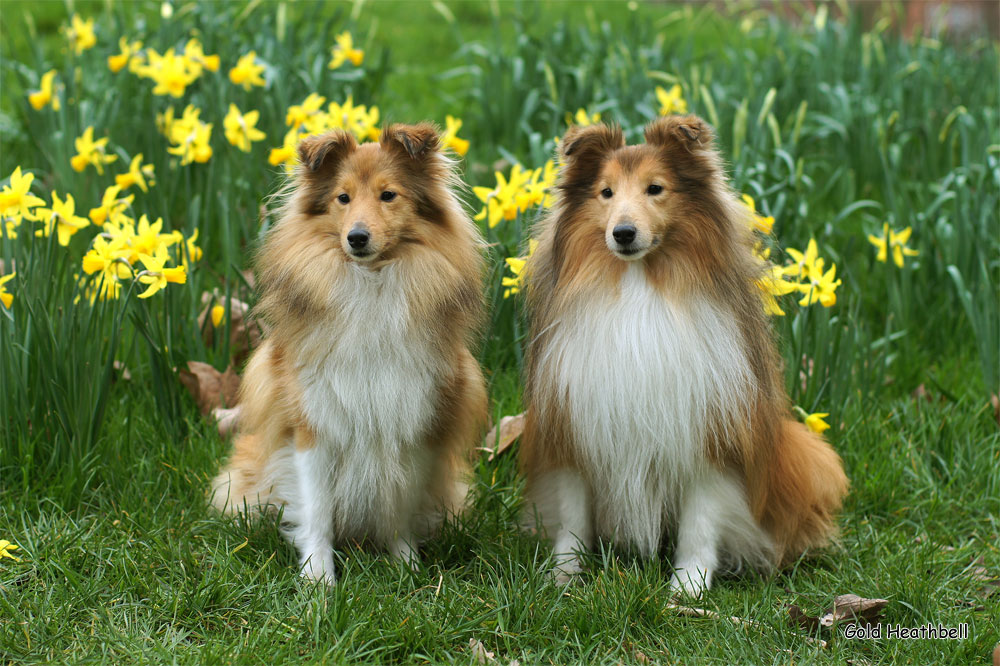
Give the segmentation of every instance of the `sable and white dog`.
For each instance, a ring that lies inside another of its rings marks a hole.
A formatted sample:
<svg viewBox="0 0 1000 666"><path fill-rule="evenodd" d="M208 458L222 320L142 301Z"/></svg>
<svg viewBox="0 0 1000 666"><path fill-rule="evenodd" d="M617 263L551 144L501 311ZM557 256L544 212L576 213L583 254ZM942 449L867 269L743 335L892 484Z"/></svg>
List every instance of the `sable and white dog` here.
<svg viewBox="0 0 1000 666"><path fill-rule="evenodd" d="M213 504L224 512L242 511L245 507L284 506L283 527L300 553L304 576L334 583L334 544L368 541L413 564L418 542L438 527L445 513L458 511L464 503L469 455L486 417L486 391L481 371L469 348L482 316L482 238L452 192L457 183L451 161L439 151L439 135L431 124L387 126L377 143L358 145L350 133L336 131L303 140L299 147L300 164L290 195L256 262L262 294L257 310L272 327L268 338L249 361L241 389L240 433L230 459L213 483Z"/></svg>
<svg viewBox="0 0 1000 666"><path fill-rule="evenodd" d="M537 249L526 266L525 281L531 329L526 377L526 421L521 450L521 467L527 478L528 509L554 541L555 576L563 581L582 569L578 554L601 536L628 544L646 557L656 554L668 529L676 532L672 588L695 596L705 591L720 568L735 569L744 564L766 571L826 541L835 533L834 518L848 486L839 457L824 440L790 418L771 329L754 281L763 270L753 253L747 214L728 186L707 124L694 116L661 118L645 128L645 145L626 146L621 129L602 125L570 129L560 144L563 162L556 205L540 225Z"/></svg>

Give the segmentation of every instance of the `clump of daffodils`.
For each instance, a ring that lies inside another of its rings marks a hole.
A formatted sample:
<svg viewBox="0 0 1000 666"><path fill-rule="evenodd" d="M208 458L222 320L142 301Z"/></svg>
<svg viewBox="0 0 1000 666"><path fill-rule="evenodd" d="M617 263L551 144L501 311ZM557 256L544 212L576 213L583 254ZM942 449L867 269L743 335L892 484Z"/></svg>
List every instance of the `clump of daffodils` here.
<svg viewBox="0 0 1000 666"><path fill-rule="evenodd" d="M148 48L143 53L141 42L130 43L123 37L119 44L121 53L108 59L108 64L112 71L119 71L127 62L131 71L141 78L151 79L156 84L152 92L156 95L169 95L176 98L182 97L188 88L206 71L216 72L219 68L220 60L218 55L206 55L200 42L196 39L190 39L182 52L178 54L172 47L161 55L156 49Z"/></svg>
<svg viewBox="0 0 1000 666"><path fill-rule="evenodd" d="M286 116L286 125L290 128L285 134L282 146L271 149L268 160L273 167L283 163L289 171L294 164L296 157L295 148L299 141L306 136L322 133L331 129L343 129L349 131L360 141L377 140L380 131L378 127L380 112L377 106L355 105L351 95L342 103L331 102L327 106L325 97L312 92L301 104L289 106Z"/></svg>
<svg viewBox="0 0 1000 666"><path fill-rule="evenodd" d="M213 124L203 122L200 118L201 110L189 104L184 110L180 118L175 117L173 106L169 107L165 113L157 115L157 126L172 145L168 148L168 152L181 158L181 165L186 165L192 162L206 163L212 156L213 152L210 141Z"/></svg>
<svg viewBox="0 0 1000 666"><path fill-rule="evenodd" d="M905 257L914 257L919 255L918 251L907 246L912 232L912 227L907 227L898 232L891 229L889 223L884 222L881 236L870 234L867 237L870 243L878 249L876 260L883 263L887 262L888 254L892 252L893 262L899 268L903 268Z"/></svg>
<svg viewBox="0 0 1000 666"><path fill-rule="evenodd" d="M503 220L514 220L518 214L536 206L549 207L552 203L551 188L555 185L558 169L551 159L544 166L525 171L519 164L513 166L507 178L500 171L495 172L496 186L492 188L484 187L473 187L474 192L484 205L482 210L473 218L478 221L486 220L490 229L496 226Z"/></svg>

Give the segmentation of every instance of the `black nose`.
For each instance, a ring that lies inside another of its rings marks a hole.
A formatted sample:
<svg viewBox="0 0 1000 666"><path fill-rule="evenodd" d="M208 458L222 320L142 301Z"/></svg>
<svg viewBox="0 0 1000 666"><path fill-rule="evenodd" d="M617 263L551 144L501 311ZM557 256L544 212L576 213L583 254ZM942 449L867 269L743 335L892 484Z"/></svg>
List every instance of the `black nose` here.
<svg viewBox="0 0 1000 666"><path fill-rule="evenodd" d="M369 232L363 229L355 228L350 231L347 236L347 241L351 248L358 249L365 247L369 241L370 237Z"/></svg>
<svg viewBox="0 0 1000 666"><path fill-rule="evenodd" d="M626 224L618 225L613 229L612 234L614 238L620 245L625 246L633 242L636 236L636 229L633 225Z"/></svg>

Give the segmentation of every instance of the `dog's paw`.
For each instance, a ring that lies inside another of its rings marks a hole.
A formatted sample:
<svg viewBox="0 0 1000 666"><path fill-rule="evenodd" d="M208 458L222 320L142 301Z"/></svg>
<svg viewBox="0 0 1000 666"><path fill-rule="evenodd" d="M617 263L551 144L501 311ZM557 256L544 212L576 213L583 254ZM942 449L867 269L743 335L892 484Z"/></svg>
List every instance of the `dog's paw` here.
<svg viewBox="0 0 1000 666"><path fill-rule="evenodd" d="M685 598L696 599L702 596L710 587L712 573L709 569L701 567L677 568L669 581L669 588L674 598Z"/></svg>
<svg viewBox="0 0 1000 666"><path fill-rule="evenodd" d="M325 583L326 585L332 587L337 583L332 555L324 555L314 554L306 559L302 564L301 571L301 575L305 578L312 581Z"/></svg>
<svg viewBox="0 0 1000 666"><path fill-rule="evenodd" d="M413 546L410 539L400 538L393 542L389 549L392 556L415 572L419 571L421 564L417 548Z"/></svg>
<svg viewBox="0 0 1000 666"><path fill-rule="evenodd" d="M549 579L559 585L567 585L573 583L579 583L581 579L580 575L583 570L579 557L573 557L561 560L549 570L548 575Z"/></svg>

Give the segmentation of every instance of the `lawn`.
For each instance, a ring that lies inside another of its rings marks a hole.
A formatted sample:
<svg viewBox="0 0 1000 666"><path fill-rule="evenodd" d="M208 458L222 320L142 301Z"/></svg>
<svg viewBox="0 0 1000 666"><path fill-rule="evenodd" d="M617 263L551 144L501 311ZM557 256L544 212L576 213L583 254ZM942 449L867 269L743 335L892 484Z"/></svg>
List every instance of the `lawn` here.
<svg viewBox="0 0 1000 666"><path fill-rule="evenodd" d="M0 5L0 187L0 538L17 546L0 556L0 662L354 663L986 663L1000 636L1000 243L1000 48L990 37L958 37L936 23L900 36L901 5L886 3L863 19L834 2L815 13L793 4L781 19L743 1L716 8L698 4L474 2L59 4L8 1ZM837 545L808 555L774 577L723 577L699 604L703 618L676 609L667 594L670 553L648 563L607 547L593 554L581 583L564 589L544 577L549 553L542 541L515 528L522 503L516 444L494 458L477 458L472 508L424 548L417 572L360 547L337 552L339 583L331 590L309 584L296 573L296 555L269 520L226 521L209 510L204 494L229 445L178 378L191 361L239 371L245 355L240 303L253 304L251 253L274 220L268 199L285 177L281 148L311 130L345 124L361 138L386 122L461 119L451 137L468 184L487 189L463 193L490 243L487 294L491 312L479 354L490 385L492 419L519 412L523 322L515 268L545 201L493 210L482 199L515 169L542 169L569 122L614 121L636 142L646 121L682 106L713 124L735 189L752 197L762 232L760 252L784 269L811 246L839 281L833 302L810 302L804 291L778 297L773 322L796 415L823 414L851 481ZM887 600L882 626L968 625L965 640L849 639L842 630L796 625L788 606L819 616L846 593ZM230 105L265 134L244 152L226 138ZM149 65L173 48L177 96L153 92L163 74ZM141 152L147 181L101 199ZM328 67L336 36L347 30L363 56ZM253 50L262 85L234 83L230 71ZM287 116L313 92L326 98L298 129ZM95 20L92 47L83 26L70 37L60 31L74 13ZM12 195L27 173L39 203L18 209ZM122 237L120 262L100 263L103 242ZM121 36L143 44L111 71ZM47 226L42 208L62 210L61 225ZM160 270L138 257L160 247ZM41 75L51 70L51 96L46 96ZM92 147L76 140L93 127ZM153 279L184 274L184 284ZM890 242L880 262L878 241Z"/></svg>

